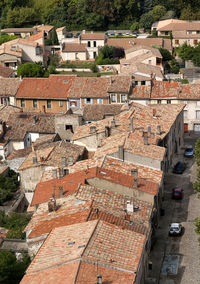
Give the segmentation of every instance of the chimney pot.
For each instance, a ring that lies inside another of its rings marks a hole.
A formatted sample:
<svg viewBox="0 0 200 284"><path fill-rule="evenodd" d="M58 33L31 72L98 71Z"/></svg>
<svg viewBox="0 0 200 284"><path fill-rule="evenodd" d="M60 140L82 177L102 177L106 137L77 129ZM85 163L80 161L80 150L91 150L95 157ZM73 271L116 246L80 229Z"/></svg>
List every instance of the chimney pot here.
<svg viewBox="0 0 200 284"><path fill-rule="evenodd" d="M33 164L37 164L37 157L35 155L33 158Z"/></svg>
<svg viewBox="0 0 200 284"><path fill-rule="evenodd" d="M118 147L119 159L124 160L124 151L123 146L120 146Z"/></svg>
<svg viewBox="0 0 200 284"><path fill-rule="evenodd" d="M59 197L62 197L63 195L63 186L59 186Z"/></svg>
<svg viewBox="0 0 200 284"><path fill-rule="evenodd" d="M148 145L148 136L144 136L144 145Z"/></svg>

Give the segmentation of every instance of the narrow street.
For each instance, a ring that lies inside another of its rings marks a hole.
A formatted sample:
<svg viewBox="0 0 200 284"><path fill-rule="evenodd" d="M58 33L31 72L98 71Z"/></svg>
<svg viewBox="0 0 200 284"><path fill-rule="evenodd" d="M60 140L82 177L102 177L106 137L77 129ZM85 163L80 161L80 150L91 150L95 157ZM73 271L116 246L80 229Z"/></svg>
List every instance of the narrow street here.
<svg viewBox="0 0 200 284"><path fill-rule="evenodd" d="M188 158L184 157L184 148L181 154L177 155L173 163L174 164L178 161L184 161L187 166L183 174L173 174L171 170L165 177L165 195L163 205L164 210L165 208L165 215L160 218L159 226L156 233L153 248L151 252L152 270L150 274L151 279L146 283L175 284L196 284L200 283L200 251L197 236L194 230L194 219L200 215L200 201L197 197L197 193L194 193L192 183L195 179L196 171L196 166L194 162L194 158ZM182 224L184 228L182 236L172 237L168 236L169 226L173 222ZM184 191L184 195L182 200L172 200L172 189L177 186L182 187ZM174 273L166 272L163 268L163 261L169 258L167 257L176 259L177 266L169 263L167 269L172 269ZM194 148L197 137L191 137L187 136L185 139L185 145L193 145Z"/></svg>

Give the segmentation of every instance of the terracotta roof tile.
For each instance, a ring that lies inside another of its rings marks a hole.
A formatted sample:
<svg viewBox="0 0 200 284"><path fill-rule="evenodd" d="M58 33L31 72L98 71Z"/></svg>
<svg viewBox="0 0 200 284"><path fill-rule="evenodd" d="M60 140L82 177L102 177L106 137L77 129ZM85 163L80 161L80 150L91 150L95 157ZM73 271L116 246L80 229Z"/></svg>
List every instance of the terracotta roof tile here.
<svg viewBox="0 0 200 284"><path fill-rule="evenodd" d="M82 33L81 35L81 39L84 40L104 40L105 38L105 34L103 33Z"/></svg>
<svg viewBox="0 0 200 284"><path fill-rule="evenodd" d="M106 105L102 104L91 104L89 105L85 105L83 111L83 119L86 121L96 121L104 119L107 116L113 116L118 114L121 112L122 104L111 104Z"/></svg>
<svg viewBox="0 0 200 284"><path fill-rule="evenodd" d="M10 113L11 114L15 112L21 112L21 108L15 107L17 106L8 106L2 105L4 106L0 106L0 120L5 121L7 123L9 120Z"/></svg>
<svg viewBox="0 0 200 284"><path fill-rule="evenodd" d="M63 99L67 99L69 90L73 81L76 77L77 76L63 75L50 75L49 78L24 78L16 95L16 98L36 98L41 99L39 98L57 99L61 98Z"/></svg>
<svg viewBox="0 0 200 284"><path fill-rule="evenodd" d="M132 80L131 77L127 76L112 76L110 79L110 83L108 87L108 92L111 93L119 92L120 93L125 93L129 94L129 93L131 89Z"/></svg>
<svg viewBox="0 0 200 284"><path fill-rule="evenodd" d="M43 38L43 32L42 31L38 33L30 36L28 39L28 40L33 41L35 41L39 39Z"/></svg>
<svg viewBox="0 0 200 284"><path fill-rule="evenodd" d="M0 94L3 95L10 95L15 96L19 87L21 83L20 79L18 78L0 78Z"/></svg>
<svg viewBox="0 0 200 284"><path fill-rule="evenodd" d="M85 52L87 51L86 46L87 46L86 44L72 43L65 43L63 48L62 51L63 52Z"/></svg>
<svg viewBox="0 0 200 284"><path fill-rule="evenodd" d="M16 71L8 67L5 67L0 65L0 77L8 78L9 77L16 72Z"/></svg>

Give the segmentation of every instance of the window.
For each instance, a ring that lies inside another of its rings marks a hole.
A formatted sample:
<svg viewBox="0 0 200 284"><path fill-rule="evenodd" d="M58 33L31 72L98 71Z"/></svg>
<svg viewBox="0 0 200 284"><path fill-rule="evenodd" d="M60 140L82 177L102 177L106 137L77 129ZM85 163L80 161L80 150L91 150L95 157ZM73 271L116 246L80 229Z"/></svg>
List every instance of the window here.
<svg viewBox="0 0 200 284"><path fill-rule="evenodd" d="M161 100L157 100L157 104L161 104Z"/></svg>
<svg viewBox="0 0 200 284"><path fill-rule="evenodd" d="M21 107L24 108L25 108L25 100L23 99L21 99Z"/></svg>
<svg viewBox="0 0 200 284"><path fill-rule="evenodd" d="M123 102L123 104L126 100L126 95L121 95L121 102Z"/></svg>
<svg viewBox="0 0 200 284"><path fill-rule="evenodd" d="M169 32L167 31L165 31L165 35L168 35Z"/></svg>
<svg viewBox="0 0 200 284"><path fill-rule="evenodd" d="M196 118L199 119L200 119L200 110L197 110L196 113Z"/></svg>
<svg viewBox="0 0 200 284"><path fill-rule="evenodd" d="M47 100L47 109L51 109L51 100Z"/></svg>
<svg viewBox="0 0 200 284"><path fill-rule="evenodd" d="M90 41L88 41L88 47L90 47Z"/></svg>
<svg viewBox="0 0 200 284"><path fill-rule="evenodd" d="M75 56L75 58L76 60L80 58L78 58L78 53L76 51Z"/></svg>
<svg viewBox="0 0 200 284"><path fill-rule="evenodd" d="M141 85L145 85L145 81L141 81Z"/></svg>
<svg viewBox="0 0 200 284"><path fill-rule="evenodd" d="M94 41L94 47L96 47L96 41Z"/></svg>
<svg viewBox="0 0 200 284"><path fill-rule="evenodd" d="M98 98L97 101L98 104L103 104L103 99L102 98Z"/></svg>
<svg viewBox="0 0 200 284"><path fill-rule="evenodd" d="M187 104L187 101L183 101L184 104Z"/></svg>
<svg viewBox="0 0 200 284"><path fill-rule="evenodd" d="M117 95L113 94L111 96L111 102L116 102L116 96Z"/></svg>
<svg viewBox="0 0 200 284"><path fill-rule="evenodd" d="M167 100L167 104L171 104L171 100Z"/></svg>
<svg viewBox="0 0 200 284"><path fill-rule="evenodd" d="M92 104L93 103L93 99L91 98L85 98L84 101L85 104Z"/></svg>
<svg viewBox="0 0 200 284"><path fill-rule="evenodd" d="M37 100L35 98L33 101L33 108L37 108L38 107L37 104Z"/></svg>
<svg viewBox="0 0 200 284"><path fill-rule="evenodd" d="M59 107L63 107L63 101L61 101L63 100L59 101Z"/></svg>
<svg viewBox="0 0 200 284"><path fill-rule="evenodd" d="M96 57L96 52L93 52L93 56L95 60Z"/></svg>
<svg viewBox="0 0 200 284"><path fill-rule="evenodd" d="M200 106L200 101L197 101L196 104L198 106Z"/></svg>
<svg viewBox="0 0 200 284"><path fill-rule="evenodd" d="M135 81L135 85L138 85L138 81Z"/></svg>
<svg viewBox="0 0 200 284"><path fill-rule="evenodd" d="M175 40L175 44L179 44L179 40Z"/></svg>
<svg viewBox="0 0 200 284"><path fill-rule="evenodd" d="M149 60L149 64L151 65L152 64L152 60Z"/></svg>
<svg viewBox="0 0 200 284"><path fill-rule="evenodd" d="M184 110L184 119L187 118L187 110Z"/></svg>
<svg viewBox="0 0 200 284"><path fill-rule="evenodd" d="M77 107L77 102L75 101L70 101L69 105L71 106L69 107Z"/></svg>
<svg viewBox="0 0 200 284"><path fill-rule="evenodd" d="M71 125L65 125L65 129L66 131L69 130L73 133L73 126Z"/></svg>

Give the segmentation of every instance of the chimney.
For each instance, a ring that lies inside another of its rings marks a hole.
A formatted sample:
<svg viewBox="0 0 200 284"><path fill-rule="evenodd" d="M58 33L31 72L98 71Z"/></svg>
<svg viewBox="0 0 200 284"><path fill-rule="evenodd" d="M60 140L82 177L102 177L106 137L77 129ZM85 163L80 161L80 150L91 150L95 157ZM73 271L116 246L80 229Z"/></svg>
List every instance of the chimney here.
<svg viewBox="0 0 200 284"><path fill-rule="evenodd" d="M97 275L97 284L102 284L102 275Z"/></svg>
<svg viewBox="0 0 200 284"><path fill-rule="evenodd" d="M68 158L68 165L71 166L73 165L73 158L74 157L70 156Z"/></svg>
<svg viewBox="0 0 200 284"><path fill-rule="evenodd" d="M148 136L144 136L144 145L148 145Z"/></svg>
<svg viewBox="0 0 200 284"><path fill-rule="evenodd" d="M62 197L63 195L63 186L59 186L59 197Z"/></svg>
<svg viewBox="0 0 200 284"><path fill-rule="evenodd" d="M137 189L138 185L138 170L136 169L131 169L131 176L135 177L134 178L134 187L136 187Z"/></svg>
<svg viewBox="0 0 200 284"><path fill-rule="evenodd" d="M92 134L96 133L96 126L90 126L90 134Z"/></svg>
<svg viewBox="0 0 200 284"><path fill-rule="evenodd" d="M57 178L57 169L53 169L52 172L52 174L53 178Z"/></svg>
<svg viewBox="0 0 200 284"><path fill-rule="evenodd" d="M118 146L119 159L124 160L124 151L123 146Z"/></svg>
<svg viewBox="0 0 200 284"><path fill-rule="evenodd" d="M157 116L156 115L156 110L157 109L153 108L153 117Z"/></svg>
<svg viewBox="0 0 200 284"><path fill-rule="evenodd" d="M131 117L130 120L130 129L132 133L133 131L133 117Z"/></svg>
<svg viewBox="0 0 200 284"><path fill-rule="evenodd" d="M161 125L157 125L157 134L160 135L161 135Z"/></svg>
<svg viewBox="0 0 200 284"><path fill-rule="evenodd" d="M116 126L114 118L111 122L111 127L115 127Z"/></svg>
<svg viewBox="0 0 200 284"><path fill-rule="evenodd" d="M61 168L59 168L59 178L62 178L63 176L63 169Z"/></svg>
<svg viewBox="0 0 200 284"><path fill-rule="evenodd" d="M48 211L51 212L56 211L56 200L54 198L50 198L48 204Z"/></svg>
<svg viewBox="0 0 200 284"><path fill-rule="evenodd" d="M67 165L66 161L66 157L62 157L61 160L62 167L63 165L64 167Z"/></svg>
<svg viewBox="0 0 200 284"><path fill-rule="evenodd" d="M33 158L33 164L37 164L37 157L35 155Z"/></svg>
<svg viewBox="0 0 200 284"><path fill-rule="evenodd" d="M36 124L37 122L37 116L33 116L33 124Z"/></svg>
<svg viewBox="0 0 200 284"><path fill-rule="evenodd" d="M105 137L109 137L110 135L110 130L109 126L105 126Z"/></svg>

